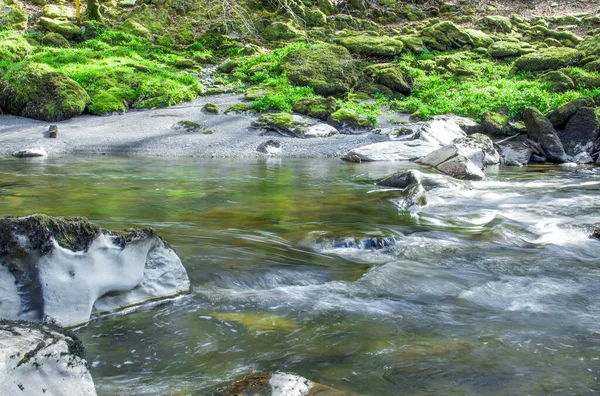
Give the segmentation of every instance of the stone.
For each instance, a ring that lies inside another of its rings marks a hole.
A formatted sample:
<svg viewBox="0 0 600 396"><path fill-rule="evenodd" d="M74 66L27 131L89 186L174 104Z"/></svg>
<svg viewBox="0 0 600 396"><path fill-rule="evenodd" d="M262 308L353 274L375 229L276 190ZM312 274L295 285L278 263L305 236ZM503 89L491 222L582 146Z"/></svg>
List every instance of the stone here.
<svg viewBox="0 0 600 396"><path fill-rule="evenodd" d="M558 48L552 47L540 51L524 55L520 57L515 61L514 65L517 70L536 72L538 71L555 70L570 66L576 65L583 56L583 53L575 49L562 47Z"/></svg>
<svg viewBox="0 0 600 396"><path fill-rule="evenodd" d="M600 239L600 228L596 228L592 233L590 236L590 238Z"/></svg>
<svg viewBox="0 0 600 396"><path fill-rule="evenodd" d="M523 118L526 126L529 139L540 144L541 147L549 160L557 162L566 162L567 158L560 140L552 124L539 110L534 107L527 107L524 112Z"/></svg>
<svg viewBox="0 0 600 396"><path fill-rule="evenodd" d="M59 19L66 20L70 18L74 18L75 14L72 9L66 6L60 5L48 4L43 7L43 16L48 18L55 19Z"/></svg>
<svg viewBox="0 0 600 396"><path fill-rule="evenodd" d="M341 46L325 44L316 47L295 49L282 58L279 68L281 72L286 74L290 82L296 85L312 87L319 96L337 96L345 94L351 90L358 83L358 75L354 61L348 50Z"/></svg>
<svg viewBox="0 0 600 396"><path fill-rule="evenodd" d="M299 39L304 34L298 30L293 26L289 23L283 22L273 22L268 25L261 33L261 35L265 40L270 41L286 41Z"/></svg>
<svg viewBox="0 0 600 396"><path fill-rule="evenodd" d="M73 23L68 21L64 21L52 19L45 17L41 17L38 23L41 28L46 31L60 34L64 37L69 40L76 40L81 39L83 34L81 28Z"/></svg>
<svg viewBox="0 0 600 396"><path fill-rule="evenodd" d="M548 83L553 91L560 93L575 89L575 84L572 79L560 71L550 71L540 76L538 80Z"/></svg>
<svg viewBox="0 0 600 396"><path fill-rule="evenodd" d="M222 393L223 396L240 396L249 395L262 396L352 396L355 394L337 390L321 384L315 383L298 375L278 372L274 373L268 372L251 374L250 375L228 387Z"/></svg>
<svg viewBox="0 0 600 396"><path fill-rule="evenodd" d="M594 147L594 142L598 139L599 129L599 125L598 118L593 108L589 107L581 107L568 121L564 130L558 134L567 155L574 156L583 153L592 154Z"/></svg>
<svg viewBox="0 0 600 396"><path fill-rule="evenodd" d="M445 51L452 49L457 49L462 48L473 43L473 39L463 30L450 21L444 21L423 29L421 33L424 38L424 45L434 50Z"/></svg>
<svg viewBox="0 0 600 396"><path fill-rule="evenodd" d="M526 142L522 141L508 141L498 145L500 148L500 155L502 159L504 164L508 166L523 166L528 164L533 153L533 149Z"/></svg>
<svg viewBox="0 0 600 396"><path fill-rule="evenodd" d="M304 98L297 101L294 105L292 109L295 112L325 121L329 119L329 117L339 109L337 102L334 97L322 98L316 97L314 98Z"/></svg>
<svg viewBox="0 0 600 396"><path fill-rule="evenodd" d="M418 140L400 141L389 141L376 143L352 149L341 159L352 162L393 161L413 161L439 148L439 144L425 141L416 139Z"/></svg>
<svg viewBox="0 0 600 396"><path fill-rule="evenodd" d="M339 129L350 132L359 132L365 130L370 130L373 126L372 122L362 115L353 110L345 108L341 108L334 113L329 117L329 121L338 127Z"/></svg>
<svg viewBox="0 0 600 396"><path fill-rule="evenodd" d="M568 121L580 108L585 107L596 107L593 99L589 97L581 97L567 103L548 113L545 115L555 128L560 128L565 126Z"/></svg>
<svg viewBox="0 0 600 396"><path fill-rule="evenodd" d="M502 59L503 58L520 56L524 54L530 53L535 51L531 46L525 43L518 43L510 41L497 41L489 46L488 50L488 54L493 57Z"/></svg>
<svg viewBox="0 0 600 396"><path fill-rule="evenodd" d="M48 133L48 137L51 138L57 138L58 130L58 126L56 125L50 125Z"/></svg>
<svg viewBox="0 0 600 396"><path fill-rule="evenodd" d="M55 71L48 66L41 64L29 63L25 65L14 67L5 75L4 79L9 85L0 97L0 109L12 114L44 121L59 121L71 118L82 113L90 99L86 91L76 82L66 75Z"/></svg>
<svg viewBox="0 0 600 396"><path fill-rule="evenodd" d="M421 184L426 192L437 188L459 188L467 186L462 182L446 177L448 176L432 173L426 173L413 169L400 171L377 180L376 183L378 185L396 188L404 189L412 185Z"/></svg>
<svg viewBox="0 0 600 396"><path fill-rule="evenodd" d="M0 379L0 395L96 395L94 384L84 354L84 348L80 339L72 332L49 323L37 323L21 321L0 320Z"/></svg>
<svg viewBox="0 0 600 396"><path fill-rule="evenodd" d="M182 120L171 126L171 129L178 131L182 131L186 133L194 133L211 134L215 133L212 130L194 122L186 120Z"/></svg>
<svg viewBox="0 0 600 396"><path fill-rule="evenodd" d="M497 32L504 32L506 33L511 32L513 27L510 18L496 15L492 16L486 16L481 20L481 24L486 27L492 31Z"/></svg>
<svg viewBox="0 0 600 396"><path fill-rule="evenodd" d="M252 125L255 127L264 129L268 131L274 131L284 136L290 137L301 138L332 137L340 132L337 129L330 125L316 122L315 120L287 113L268 113L260 116Z"/></svg>
<svg viewBox="0 0 600 396"><path fill-rule="evenodd" d="M267 141L262 143L256 148L257 152L266 154L271 155L276 155L281 154L282 150L281 144L279 141L275 140L269 140Z"/></svg>
<svg viewBox="0 0 600 396"><path fill-rule="evenodd" d="M205 111L212 114L218 114L220 113L220 109L218 106L218 105L211 103L206 103L203 108L204 108Z"/></svg>
<svg viewBox="0 0 600 396"><path fill-rule="evenodd" d="M481 119L481 123L484 133L490 135L506 135L511 133L508 127L509 117L503 115L495 112L488 111L483 114Z"/></svg>
<svg viewBox="0 0 600 396"><path fill-rule="evenodd" d="M389 63L379 64L373 65L365 69L365 72L371 76L377 84L384 86L395 92L397 92L407 96L411 94L412 88L407 82L401 69L396 65Z"/></svg>
<svg viewBox="0 0 600 396"><path fill-rule="evenodd" d="M67 39L62 36L62 35L58 33L54 33L50 32L52 33L48 33L42 37L41 42L42 45L60 48L66 48L70 46L70 44Z"/></svg>
<svg viewBox="0 0 600 396"><path fill-rule="evenodd" d="M327 19L325 14L321 10L317 9L314 9L306 11L304 19L308 27L324 27L327 23Z"/></svg>
<svg viewBox="0 0 600 396"><path fill-rule="evenodd" d="M53 321L64 326L74 326L87 322L92 314L111 312L143 303L147 301L171 297L190 292L190 282L184 267L175 252L150 228L128 230L119 232L104 230L82 217L68 217L60 218L37 214L24 217L7 217L0 219L0 280L5 297L0 307L0 317L10 319L21 319L35 321Z"/></svg>
<svg viewBox="0 0 600 396"><path fill-rule="evenodd" d="M481 169L467 158L459 153L459 149L453 145L447 145L431 153L424 157L417 160L418 163L431 166L437 170L452 177L463 180L480 180L484 178L484 174Z"/></svg>
<svg viewBox="0 0 600 396"><path fill-rule="evenodd" d="M482 125L466 117L459 116L455 115L447 115L446 118L453 121L468 135L476 133L484 133L484 129Z"/></svg>
<svg viewBox="0 0 600 396"><path fill-rule="evenodd" d="M439 116L431 120L423 123L419 129L416 136L418 139L438 145L438 148L451 143L454 139L465 137L466 134L456 121L455 117L451 116Z"/></svg>
<svg viewBox="0 0 600 396"><path fill-rule="evenodd" d="M10 35L0 40L0 59L8 61L12 63L18 63L31 53L33 48L22 36L18 35Z"/></svg>
<svg viewBox="0 0 600 396"><path fill-rule="evenodd" d="M40 147L38 148L32 148L20 150L13 153L12 156L19 158L43 157L47 157L48 153L42 148L44 147Z"/></svg>
<svg viewBox="0 0 600 396"><path fill-rule="evenodd" d="M402 41L388 36L374 36L366 34L361 35L355 35L335 38L335 43L344 47L352 54L367 57L392 57L401 54L404 48L404 45Z"/></svg>
<svg viewBox="0 0 600 396"><path fill-rule="evenodd" d="M348 237L346 238L342 238L331 241L330 240L328 244L337 249L351 248L361 250L379 250L387 248L396 246L397 241L392 237L382 237L378 238L376 237L364 238ZM317 241L320 243L322 241Z"/></svg>

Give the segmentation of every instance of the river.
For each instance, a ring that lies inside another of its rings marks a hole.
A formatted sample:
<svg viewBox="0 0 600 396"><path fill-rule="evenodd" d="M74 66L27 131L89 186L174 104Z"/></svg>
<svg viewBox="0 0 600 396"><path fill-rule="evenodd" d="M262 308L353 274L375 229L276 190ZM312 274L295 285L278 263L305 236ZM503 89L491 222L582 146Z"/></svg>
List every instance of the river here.
<svg viewBox="0 0 600 396"><path fill-rule="evenodd" d="M90 157L52 158L44 161L0 160L0 215L25 215L38 212L58 216L85 216L109 230L151 225L174 247L189 273L193 288L191 295L99 318L76 330L86 345L87 356L99 395L208 395L252 371L291 371L315 381L366 395L592 394L600 392L600 242L587 237L600 221L600 176L545 166L501 169L467 189L442 189L428 192L428 206L407 211L399 209L394 200L399 192L374 186L372 179L415 165L394 163L349 164L337 159L224 159L121 157ZM397 244L378 250L338 247L338 242L351 237L394 237Z"/></svg>

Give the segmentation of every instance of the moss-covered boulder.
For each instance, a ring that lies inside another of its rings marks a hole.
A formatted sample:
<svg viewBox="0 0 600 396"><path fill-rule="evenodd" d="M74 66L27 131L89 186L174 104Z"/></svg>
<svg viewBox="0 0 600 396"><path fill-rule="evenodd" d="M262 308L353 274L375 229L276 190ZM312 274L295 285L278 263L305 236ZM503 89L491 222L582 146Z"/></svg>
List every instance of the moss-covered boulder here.
<svg viewBox="0 0 600 396"><path fill-rule="evenodd" d="M0 59L8 61L12 63L18 62L22 60L31 53L32 49L31 45L21 36L14 34L16 35L10 35L5 37L0 40Z"/></svg>
<svg viewBox="0 0 600 396"><path fill-rule="evenodd" d="M48 18L55 19L59 19L66 20L75 17L75 14L72 9L66 6L62 5L48 4L43 7L43 16Z"/></svg>
<svg viewBox="0 0 600 396"><path fill-rule="evenodd" d="M402 41L406 49L411 52L416 54L420 54L425 50L424 45L423 38L413 35L403 35L398 37L399 40Z"/></svg>
<svg viewBox="0 0 600 396"><path fill-rule="evenodd" d="M149 29L132 19L127 19L119 26L119 30L132 35L143 38L150 39L152 38L152 34Z"/></svg>
<svg viewBox="0 0 600 396"><path fill-rule="evenodd" d="M540 81L547 82L552 90L556 92L564 92L575 89L575 84L571 78L565 74L560 71L551 71L541 75L539 78Z"/></svg>
<svg viewBox="0 0 600 396"><path fill-rule="evenodd" d="M292 24L285 22L273 22L263 29L260 33L263 38L268 41L291 41L296 40L302 37L303 33L296 29Z"/></svg>
<svg viewBox="0 0 600 396"><path fill-rule="evenodd" d="M386 36L376 36L365 34L361 35L354 35L336 38L335 43L345 47L350 53L361 56L370 57L392 57L400 54L404 48L404 45L402 41Z"/></svg>
<svg viewBox="0 0 600 396"><path fill-rule="evenodd" d="M298 113L326 121L331 115L339 109L335 98L331 97L327 98L322 98L316 97L314 98L305 98L301 99L295 103L292 110Z"/></svg>
<svg viewBox="0 0 600 396"><path fill-rule="evenodd" d="M584 67L585 70L595 72L600 72L600 59L590 62L588 62Z"/></svg>
<svg viewBox="0 0 600 396"><path fill-rule="evenodd" d="M434 50L443 51L454 49L462 48L473 43L473 40L466 31L460 28L452 22L445 21L433 25L424 29L421 33L423 37L425 45L429 48Z"/></svg>
<svg viewBox="0 0 600 396"><path fill-rule="evenodd" d="M535 52L535 50L530 44L517 42L507 41L498 41L489 46L488 51L489 55L495 58L515 57L530 53Z"/></svg>
<svg viewBox="0 0 600 396"><path fill-rule="evenodd" d="M71 22L57 20L43 17L39 20L38 24L41 29L46 31L60 34L69 40L77 40L82 38L82 31L80 27Z"/></svg>
<svg viewBox="0 0 600 396"><path fill-rule="evenodd" d="M373 65L365 69L365 73L371 76L376 83L384 86L395 92L407 95L411 94L412 88L406 80L403 72L398 66L391 63L386 63L384 64Z"/></svg>
<svg viewBox="0 0 600 396"><path fill-rule="evenodd" d="M548 160L556 162L567 162L567 157L561 142L551 122L536 108L529 106L524 111L523 118L526 126L529 139L540 144L547 156Z"/></svg>
<svg viewBox="0 0 600 396"><path fill-rule="evenodd" d="M206 103L203 108L204 108L205 111L212 114L218 114L220 113L220 109L219 106L213 103Z"/></svg>
<svg viewBox="0 0 600 396"><path fill-rule="evenodd" d="M296 85L312 87L317 94L324 96L331 96L342 95L348 92L357 84L358 78L356 67L353 59L348 50L341 46L326 44L318 46L293 50L283 57L280 63L280 71L286 74L290 82Z"/></svg>
<svg viewBox="0 0 600 396"><path fill-rule="evenodd" d="M373 127L373 123L365 117L359 114L355 111L345 108L341 108L335 112L330 116L329 121L337 127L341 129L362 130L369 129Z"/></svg>
<svg viewBox="0 0 600 396"><path fill-rule="evenodd" d="M600 35L595 34L589 36L579 45L579 49L584 52L585 56L594 56L592 55L600 56Z"/></svg>
<svg viewBox="0 0 600 396"><path fill-rule="evenodd" d="M41 42L42 45L60 48L65 48L70 46L69 41L61 35L57 33L48 33L42 37Z"/></svg>
<svg viewBox="0 0 600 396"><path fill-rule="evenodd" d="M114 93L110 91L103 91L92 94L90 102L88 106L88 110L90 114L99 115L114 113L122 113L126 112L127 108L123 100L118 94Z"/></svg>
<svg viewBox="0 0 600 396"><path fill-rule="evenodd" d="M0 26L5 26L11 29L18 30L23 30L27 28L29 17L22 3L18 1L13 0L3 1L0 0Z"/></svg>
<svg viewBox="0 0 600 396"><path fill-rule="evenodd" d="M486 16L481 19L480 23L484 26L491 31L496 32L511 32L513 28L510 18L502 16L496 16Z"/></svg>
<svg viewBox="0 0 600 396"><path fill-rule="evenodd" d="M13 67L4 77L7 87L0 95L0 108L8 113L45 121L57 121L71 118L82 113L90 99L85 90L76 82L66 75L55 71L49 67L41 64L28 64Z"/></svg>
<svg viewBox="0 0 600 396"><path fill-rule="evenodd" d="M509 121L509 117L495 112L488 111L483 114L481 118L480 123L482 127L485 134L490 135L505 135L509 133L509 129L508 125Z"/></svg>
<svg viewBox="0 0 600 396"><path fill-rule="evenodd" d="M581 97L567 103L548 113L546 116L553 126L557 128L562 128L568 121L580 108L587 107L596 107L593 99L589 97Z"/></svg>
<svg viewBox="0 0 600 396"><path fill-rule="evenodd" d="M327 23L327 19L325 14L321 10L317 9L310 9L305 12L305 16L304 18L305 22L308 27L324 27Z"/></svg>
<svg viewBox="0 0 600 396"><path fill-rule="evenodd" d="M520 57L516 60L514 65L517 70L530 71L535 72L549 70L556 70L565 67L575 65L583 56L582 52L575 49L560 47L562 48L549 48L536 52L524 55Z"/></svg>
<svg viewBox="0 0 600 396"><path fill-rule="evenodd" d="M471 41L471 45L475 48L487 48L494 43L494 40L486 33L479 30L473 29L464 29L464 32L469 36Z"/></svg>
<svg viewBox="0 0 600 396"><path fill-rule="evenodd" d="M337 12L337 8L331 0L318 0L313 3L316 3L321 11L326 15L329 16L333 15Z"/></svg>

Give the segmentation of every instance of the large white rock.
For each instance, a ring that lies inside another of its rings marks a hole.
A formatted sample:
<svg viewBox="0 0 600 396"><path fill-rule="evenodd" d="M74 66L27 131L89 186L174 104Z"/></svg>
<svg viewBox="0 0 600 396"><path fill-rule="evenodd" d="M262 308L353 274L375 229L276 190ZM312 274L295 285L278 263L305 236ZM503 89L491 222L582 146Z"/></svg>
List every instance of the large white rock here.
<svg viewBox="0 0 600 396"><path fill-rule="evenodd" d="M43 323L35 323L18 321L0 320L0 395L96 395L94 384L83 355L83 348L81 343L75 335L56 326Z"/></svg>
<svg viewBox="0 0 600 396"><path fill-rule="evenodd" d="M353 149L342 158L353 162L384 161L412 161L422 157L449 143L458 138L466 137L466 133L461 128L454 119L447 117L441 117L430 121L422 123L416 132L412 135L409 134L405 137L409 137L413 140L391 141L381 142Z"/></svg>
<svg viewBox="0 0 600 396"><path fill-rule="evenodd" d="M173 250L150 228L116 233L99 228L83 218L52 218L41 214L21 218L5 218L0 220L0 317L11 319L42 320L51 319L64 326L72 326L87 322L92 312L107 312L139 304L151 300L170 297L189 292L190 284L187 274L180 260Z"/></svg>

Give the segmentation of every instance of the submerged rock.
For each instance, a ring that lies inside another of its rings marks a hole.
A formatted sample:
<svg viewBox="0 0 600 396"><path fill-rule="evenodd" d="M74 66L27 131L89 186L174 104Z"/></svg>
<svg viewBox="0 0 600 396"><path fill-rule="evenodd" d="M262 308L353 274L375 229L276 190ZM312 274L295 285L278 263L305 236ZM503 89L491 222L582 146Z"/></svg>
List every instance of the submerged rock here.
<svg viewBox="0 0 600 396"><path fill-rule="evenodd" d="M337 390L321 384L315 383L298 375L285 373L267 373L256 373L248 376L232 385L223 391L222 396L325 396L351 396L355 394L347 392Z"/></svg>
<svg viewBox="0 0 600 396"><path fill-rule="evenodd" d="M76 335L69 331L54 325L45 323L35 323L22 321L0 320L0 377L0 394L5 395L96 395L94 384L85 359L83 345Z"/></svg>
<svg viewBox="0 0 600 396"><path fill-rule="evenodd" d="M64 326L72 326L87 322L93 312L108 312L156 299L170 297L189 292L190 284L187 274L178 256L152 229L135 229L118 232L104 230L84 218L65 217L57 218L38 214L25 217L7 217L0 219L0 290L4 290L0 306L0 317L11 319L42 320L53 320Z"/></svg>
<svg viewBox="0 0 600 396"><path fill-rule="evenodd" d="M391 237L384 237L378 238L376 237L359 239L350 237L342 240L333 242L333 248L354 248L362 250L377 250L396 245L396 240Z"/></svg>
<svg viewBox="0 0 600 396"><path fill-rule="evenodd" d="M414 169L397 172L379 179L376 182L377 185L403 189L416 184L422 185L426 191L427 191L437 188L460 188L469 185L461 181L455 180L443 175L431 173L424 173Z"/></svg>
<svg viewBox="0 0 600 396"><path fill-rule="evenodd" d="M551 122L537 109L533 107L527 107L524 112L524 119L527 129L528 137L533 141L539 143L545 154L545 155L549 160L559 162L566 162L567 158L560 140Z"/></svg>

